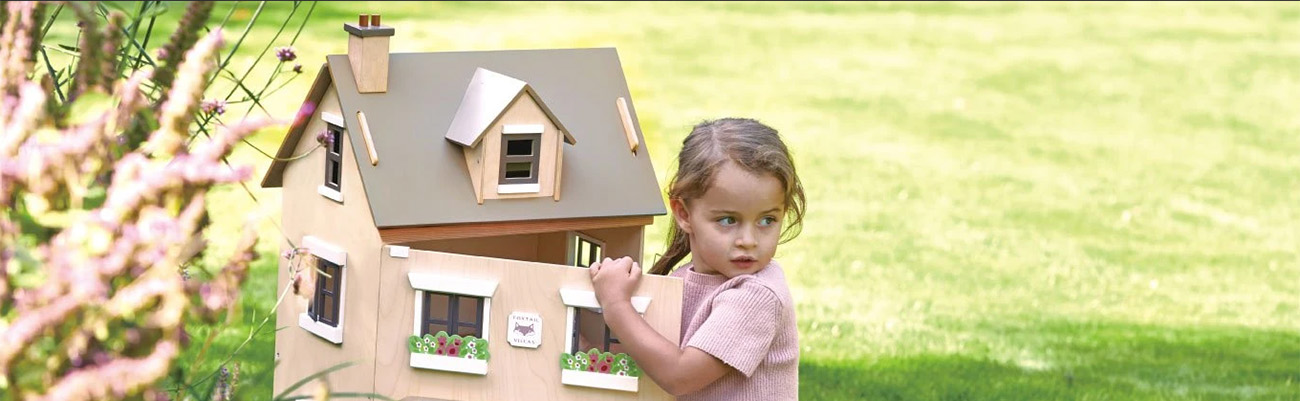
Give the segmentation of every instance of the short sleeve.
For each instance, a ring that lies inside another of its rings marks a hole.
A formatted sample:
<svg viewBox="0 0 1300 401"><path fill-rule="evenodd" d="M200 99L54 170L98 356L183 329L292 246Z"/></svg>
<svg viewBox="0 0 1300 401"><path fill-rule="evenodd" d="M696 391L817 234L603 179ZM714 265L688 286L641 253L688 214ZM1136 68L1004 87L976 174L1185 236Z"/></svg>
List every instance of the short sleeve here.
<svg viewBox="0 0 1300 401"><path fill-rule="evenodd" d="M713 298L709 315L688 341L687 346L694 347L711 355L749 377L766 357L777 332L778 317L780 312L780 301L770 289L756 284L743 284L737 287L725 290Z"/></svg>

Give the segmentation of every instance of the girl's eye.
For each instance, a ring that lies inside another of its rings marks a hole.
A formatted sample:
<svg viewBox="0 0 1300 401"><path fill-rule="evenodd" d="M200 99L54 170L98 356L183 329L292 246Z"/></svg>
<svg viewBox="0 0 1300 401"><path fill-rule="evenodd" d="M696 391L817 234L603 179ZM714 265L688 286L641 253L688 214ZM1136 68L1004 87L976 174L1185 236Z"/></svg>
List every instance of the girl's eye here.
<svg viewBox="0 0 1300 401"><path fill-rule="evenodd" d="M720 218L717 220L721 225L726 226L735 225L736 221L734 217L727 216L729 217L724 217Z"/></svg>
<svg viewBox="0 0 1300 401"><path fill-rule="evenodd" d="M770 216L766 216L761 219L760 220L760 225L765 226L771 225L776 223L777 221L775 217Z"/></svg>

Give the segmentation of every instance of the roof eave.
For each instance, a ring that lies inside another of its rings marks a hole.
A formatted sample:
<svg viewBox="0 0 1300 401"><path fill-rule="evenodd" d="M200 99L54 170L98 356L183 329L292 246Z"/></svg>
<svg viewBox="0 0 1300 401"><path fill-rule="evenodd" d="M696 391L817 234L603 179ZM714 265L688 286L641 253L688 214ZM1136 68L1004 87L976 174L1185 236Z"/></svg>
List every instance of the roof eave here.
<svg viewBox="0 0 1300 401"><path fill-rule="evenodd" d="M323 63L287 134L281 143L274 160L268 169L261 183L262 188L277 188L282 186L283 172L297 145L306 127L314 115L332 81L328 63Z"/></svg>

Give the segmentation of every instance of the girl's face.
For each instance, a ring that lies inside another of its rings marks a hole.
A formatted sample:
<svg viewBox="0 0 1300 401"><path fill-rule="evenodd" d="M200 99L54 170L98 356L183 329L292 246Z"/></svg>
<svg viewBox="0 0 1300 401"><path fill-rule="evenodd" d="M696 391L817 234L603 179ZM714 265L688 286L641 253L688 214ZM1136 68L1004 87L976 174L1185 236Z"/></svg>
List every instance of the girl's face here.
<svg viewBox="0 0 1300 401"><path fill-rule="evenodd" d="M724 163L714 177L713 184L702 197L690 200L687 204L675 199L671 201L675 219L682 230L688 234L695 272L706 274L721 274L729 278L742 274L756 273L768 265L775 253L780 234L784 212L784 194L779 180L771 174L754 175L729 161Z"/></svg>

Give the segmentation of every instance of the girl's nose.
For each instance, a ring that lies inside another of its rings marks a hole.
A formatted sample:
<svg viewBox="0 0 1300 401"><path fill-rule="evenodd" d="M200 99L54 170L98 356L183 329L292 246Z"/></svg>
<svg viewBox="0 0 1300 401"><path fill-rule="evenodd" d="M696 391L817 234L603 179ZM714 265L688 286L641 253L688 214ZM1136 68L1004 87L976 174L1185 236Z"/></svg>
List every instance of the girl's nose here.
<svg viewBox="0 0 1300 401"><path fill-rule="evenodd" d="M736 240L736 246L740 248L752 248L756 246L756 241L754 236L751 230L742 230L739 236Z"/></svg>

